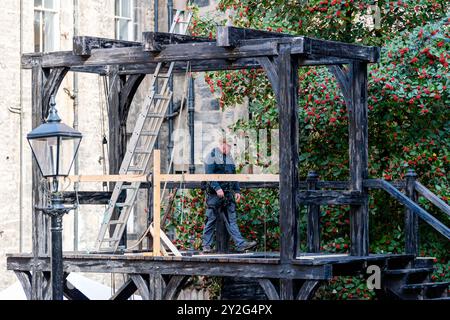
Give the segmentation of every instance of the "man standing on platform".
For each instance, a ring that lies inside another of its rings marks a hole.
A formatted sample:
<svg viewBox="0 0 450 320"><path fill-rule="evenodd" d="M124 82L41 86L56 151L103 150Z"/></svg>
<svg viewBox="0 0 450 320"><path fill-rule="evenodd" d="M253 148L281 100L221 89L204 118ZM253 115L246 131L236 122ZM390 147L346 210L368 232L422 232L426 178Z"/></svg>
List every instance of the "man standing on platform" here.
<svg viewBox="0 0 450 320"><path fill-rule="evenodd" d="M222 208L225 213L225 223L227 230L236 246L237 252L243 252L256 246L258 244L254 241L246 241L242 236L237 225L236 208L236 202L240 201L242 197L240 193L240 187L238 182L208 182L206 202L207 200L206 223L203 233L203 253L212 253L212 246L213 238L216 226L217 216ZM219 145L210 152L205 160L205 174L236 174L236 167L230 152L231 150L231 143L225 138L221 137L219 141Z"/></svg>

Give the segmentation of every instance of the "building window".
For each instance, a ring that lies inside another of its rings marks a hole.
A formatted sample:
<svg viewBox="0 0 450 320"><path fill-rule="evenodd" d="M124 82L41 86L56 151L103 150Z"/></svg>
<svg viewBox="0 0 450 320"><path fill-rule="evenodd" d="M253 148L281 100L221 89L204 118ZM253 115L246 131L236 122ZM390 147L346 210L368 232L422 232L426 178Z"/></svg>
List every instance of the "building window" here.
<svg viewBox="0 0 450 320"><path fill-rule="evenodd" d="M58 50L59 16L59 0L34 0L34 40L35 52L46 52Z"/></svg>
<svg viewBox="0 0 450 320"><path fill-rule="evenodd" d="M138 15L138 9L136 5L136 0L115 0L115 35L116 39L121 40L135 41L137 36L138 30L138 25L137 21Z"/></svg>

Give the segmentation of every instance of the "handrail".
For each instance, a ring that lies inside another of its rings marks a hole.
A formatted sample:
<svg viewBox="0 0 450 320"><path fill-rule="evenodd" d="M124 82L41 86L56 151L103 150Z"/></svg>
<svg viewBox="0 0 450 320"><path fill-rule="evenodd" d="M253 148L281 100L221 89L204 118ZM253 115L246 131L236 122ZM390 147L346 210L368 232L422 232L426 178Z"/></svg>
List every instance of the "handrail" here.
<svg viewBox="0 0 450 320"><path fill-rule="evenodd" d="M450 216L450 206L441 199L431 191L419 182L417 180L415 183L415 190L437 207L445 213Z"/></svg>
<svg viewBox="0 0 450 320"><path fill-rule="evenodd" d="M436 230L448 239L450 240L450 229L437 219L406 196L400 191L393 186L388 182L384 180L380 179L369 179L364 181L364 184L366 187L383 189L385 191L417 215Z"/></svg>

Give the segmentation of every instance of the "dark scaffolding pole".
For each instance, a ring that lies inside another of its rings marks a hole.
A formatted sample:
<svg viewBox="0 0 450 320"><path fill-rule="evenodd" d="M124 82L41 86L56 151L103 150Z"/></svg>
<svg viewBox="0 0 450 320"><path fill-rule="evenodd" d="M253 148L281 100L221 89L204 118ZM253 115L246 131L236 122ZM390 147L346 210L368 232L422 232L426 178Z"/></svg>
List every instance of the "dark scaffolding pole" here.
<svg viewBox="0 0 450 320"><path fill-rule="evenodd" d="M190 174L195 174L195 126L194 122L195 110L195 98L194 83L194 79L191 75L189 82L189 87L188 96L189 94L188 103L188 117L189 123L190 145L190 161L189 170Z"/></svg>
<svg viewBox="0 0 450 320"><path fill-rule="evenodd" d="M170 164L170 159L172 154L173 146L174 148L173 139L173 111L174 107L173 102L173 98L171 98L171 99L168 106L168 113L169 117L168 122L168 147L167 145L168 153L168 163L169 167L167 172L172 173L172 167ZM168 8L168 27L169 33L173 20L173 0L168 0L167 4ZM173 75L171 75L169 79L169 89L172 93L173 91Z"/></svg>

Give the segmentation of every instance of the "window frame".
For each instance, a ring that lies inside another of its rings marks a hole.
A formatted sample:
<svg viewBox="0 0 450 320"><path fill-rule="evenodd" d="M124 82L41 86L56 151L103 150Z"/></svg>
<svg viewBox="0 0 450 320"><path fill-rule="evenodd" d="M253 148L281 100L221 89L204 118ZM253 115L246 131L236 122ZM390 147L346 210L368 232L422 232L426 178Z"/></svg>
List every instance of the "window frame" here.
<svg viewBox="0 0 450 320"><path fill-rule="evenodd" d="M34 41L35 52L45 52L58 51L60 47L59 37L60 31L60 0L54 0L54 8L49 8L45 7L45 0L41 0L42 6L35 6L35 1L33 1L33 19L35 19L36 13L39 13L40 18L39 21L40 25L39 26L39 51L36 51L36 42ZM54 26L54 34L50 37L53 38L54 47L50 49L46 49L46 46L44 42L44 32L45 34L44 25L44 13L54 14L53 20ZM36 29L35 20L33 21L34 37L36 34Z"/></svg>
<svg viewBox="0 0 450 320"><path fill-rule="evenodd" d="M123 16L121 10L122 12L122 2L125 0L115 0L114 5L114 21L115 37L117 40L132 41L136 41L137 35L135 31L137 22L136 9L137 11L136 4L137 0L129 0L129 8L130 16ZM127 22L127 34L126 38L121 39L120 28L120 22L125 21ZM115 5L118 1L119 5ZM119 12L117 12L117 8L119 8Z"/></svg>

